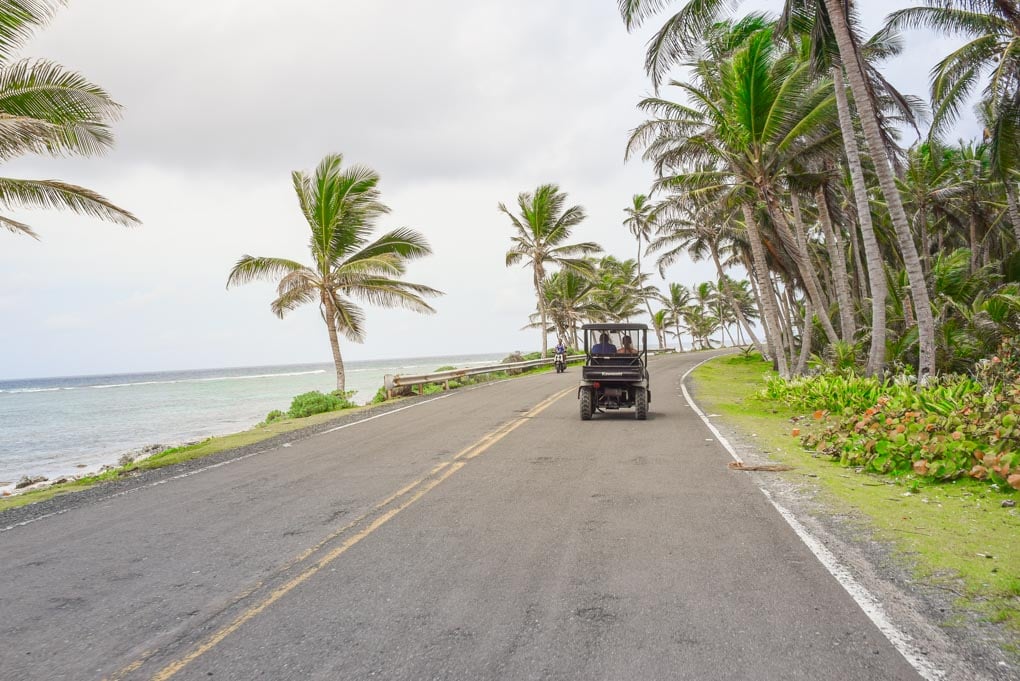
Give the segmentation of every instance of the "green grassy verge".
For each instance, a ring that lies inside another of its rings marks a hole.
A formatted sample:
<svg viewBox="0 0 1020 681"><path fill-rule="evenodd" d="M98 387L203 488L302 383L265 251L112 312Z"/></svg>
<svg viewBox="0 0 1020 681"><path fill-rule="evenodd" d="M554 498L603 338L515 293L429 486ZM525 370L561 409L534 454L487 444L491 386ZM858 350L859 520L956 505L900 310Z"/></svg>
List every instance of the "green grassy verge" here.
<svg viewBox="0 0 1020 681"><path fill-rule="evenodd" d="M708 413L714 413L761 445L773 460L797 467L786 474L799 480L808 475L821 489L821 500L835 513L850 513L864 523L864 528L878 539L889 543L918 579L956 595L956 605L974 611L990 621L1005 623L1010 631L1020 633L1020 508L1002 508L1004 499L1020 500L1020 492L998 491L986 483L964 478L950 483L926 483L911 475L899 478L859 472L826 458L817 458L801 447L792 430L816 428L810 415L758 399L755 395L764 385L763 377L769 368L759 357L729 356L705 364L692 374L694 394L700 406Z"/></svg>

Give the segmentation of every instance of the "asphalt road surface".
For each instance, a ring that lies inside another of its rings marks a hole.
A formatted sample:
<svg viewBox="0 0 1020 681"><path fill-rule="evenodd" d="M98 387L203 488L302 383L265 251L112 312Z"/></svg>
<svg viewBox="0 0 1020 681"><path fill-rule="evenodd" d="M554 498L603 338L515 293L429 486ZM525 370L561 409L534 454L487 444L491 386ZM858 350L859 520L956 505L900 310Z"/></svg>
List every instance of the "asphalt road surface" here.
<svg viewBox="0 0 1020 681"><path fill-rule="evenodd" d="M886 680L920 678L794 534L746 474L727 470L728 456L680 395L679 377L704 355L658 357L651 362L653 396L648 421L638 422L630 409L580 421L575 391L578 368L456 391L406 409L200 473L73 508L68 512L0 532L0 679L632 679Z"/></svg>

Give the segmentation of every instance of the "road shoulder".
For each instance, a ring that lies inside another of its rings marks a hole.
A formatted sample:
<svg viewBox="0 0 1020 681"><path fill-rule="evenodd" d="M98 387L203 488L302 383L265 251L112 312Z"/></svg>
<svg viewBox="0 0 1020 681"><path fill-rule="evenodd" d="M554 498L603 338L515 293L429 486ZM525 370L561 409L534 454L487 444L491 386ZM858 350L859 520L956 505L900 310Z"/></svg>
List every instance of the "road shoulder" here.
<svg viewBox="0 0 1020 681"><path fill-rule="evenodd" d="M736 453L747 464L794 463L796 469L786 472L751 472L756 484L777 504L785 508L826 549L881 606L889 620L903 633L926 661L950 679L1016 679L1020 673L1016 636L1003 627L972 611L954 605L960 594L944 581L921 578L918 566L899 544L881 535L872 519L849 499L834 493L819 476L857 477L853 470L812 459L788 433L795 425L786 421L787 415L780 408L771 416L746 413L732 403L733 391L717 391L712 383L723 377L711 368L694 372L686 381L687 389L712 424L730 442ZM786 437L775 437L777 422Z"/></svg>

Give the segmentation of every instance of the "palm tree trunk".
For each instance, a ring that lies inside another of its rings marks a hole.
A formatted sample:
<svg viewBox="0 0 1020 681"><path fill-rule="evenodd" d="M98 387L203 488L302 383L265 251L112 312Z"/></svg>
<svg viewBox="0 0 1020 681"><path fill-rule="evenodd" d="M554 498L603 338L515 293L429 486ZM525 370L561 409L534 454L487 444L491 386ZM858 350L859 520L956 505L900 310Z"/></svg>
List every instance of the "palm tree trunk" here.
<svg viewBox="0 0 1020 681"><path fill-rule="evenodd" d="M768 275L767 263L762 243L755 218L751 207L746 203L741 206L752 252L754 274L757 278L764 304L762 311L762 319L769 354L777 364L777 370L781 377L788 378L790 374L784 351L780 345L781 341L779 330L779 313L775 298L771 294L772 288Z"/></svg>
<svg viewBox="0 0 1020 681"><path fill-rule="evenodd" d="M918 319L919 347L918 379L922 384L935 373L935 332L934 319L926 284L917 251L888 156L884 144L874 106L867 88L861 62L852 38L841 0L825 0L825 4L854 98L866 141L895 230L909 281Z"/></svg>
<svg viewBox="0 0 1020 681"><path fill-rule="evenodd" d="M979 258L980 250L978 234L978 225L976 217L972 212L969 218L969 241L971 253L970 258L970 272L973 274L979 267Z"/></svg>
<svg viewBox="0 0 1020 681"><path fill-rule="evenodd" d="M789 364L792 369L796 351L794 339L794 325L800 323L799 317L794 316L789 304L789 297L783 293L788 294L788 289L784 287L784 292L780 292L778 282L772 281L772 291L778 300L778 305L781 309L780 320L783 328L785 347Z"/></svg>
<svg viewBox="0 0 1020 681"><path fill-rule="evenodd" d="M711 256L716 267L722 290L726 298L728 304L733 311L739 322L738 331L742 326L746 329L757 351L764 356L765 352L760 342L748 323L741 309L734 296L728 280L723 271L716 244L714 242L710 244Z"/></svg>
<svg viewBox="0 0 1020 681"><path fill-rule="evenodd" d="M837 62L832 70L839 120L852 181L856 209L867 266L867 279L872 301L871 331L871 343L865 373L870 376L881 373L885 367L886 321L886 304L888 289L882 262L882 255L874 230L863 170L848 102L842 68Z"/></svg>
<svg viewBox="0 0 1020 681"><path fill-rule="evenodd" d="M542 282L544 279L544 271L540 262L536 260L534 268L534 284L539 307L541 326L542 348L542 357L546 358L548 347L547 340L547 314L544 296L542 290Z"/></svg>
<svg viewBox="0 0 1020 681"><path fill-rule="evenodd" d="M1008 208L1008 212L1016 241L1017 247L1020 248L1020 200L1018 200L1015 183L1008 178L1004 182L1007 199Z"/></svg>
<svg viewBox="0 0 1020 681"><path fill-rule="evenodd" d="M321 297L323 308L323 317L327 326L331 349L333 356L336 374L336 390L342 393L345 391L345 370L338 340L338 335L336 327L336 312L330 297L324 293Z"/></svg>
<svg viewBox="0 0 1020 681"><path fill-rule="evenodd" d="M856 212L851 208L847 229L851 238L850 245L853 254L854 264L855 301L860 302L871 299L870 287L868 279L868 272L862 257L862 240L856 217Z"/></svg>
<svg viewBox="0 0 1020 681"><path fill-rule="evenodd" d="M678 343L678 352L684 352L684 349L681 336L681 329L679 321L679 317L675 322L676 331L676 335Z"/></svg>
<svg viewBox="0 0 1020 681"><path fill-rule="evenodd" d="M844 342L852 343L856 332L854 318L854 308L849 288L850 284L848 279L844 247L840 234L833 224L829 210L825 191L823 187L818 187L816 191L816 201L830 259L832 265L833 281L840 318L841 335Z"/></svg>
<svg viewBox="0 0 1020 681"><path fill-rule="evenodd" d="M818 315L830 343L835 343L839 338L829 318L826 310L827 306L811 263L802 234L795 234L791 228L784 211L774 192L763 188L760 192L780 236L784 246L793 258L803 281L807 293L819 311ZM797 232L803 232L798 226Z"/></svg>
<svg viewBox="0 0 1020 681"><path fill-rule="evenodd" d="M804 324L801 335L801 346L795 373L802 376L806 371L807 361L810 355L812 342L813 328L812 318L813 312L811 301L806 298L805 305Z"/></svg>

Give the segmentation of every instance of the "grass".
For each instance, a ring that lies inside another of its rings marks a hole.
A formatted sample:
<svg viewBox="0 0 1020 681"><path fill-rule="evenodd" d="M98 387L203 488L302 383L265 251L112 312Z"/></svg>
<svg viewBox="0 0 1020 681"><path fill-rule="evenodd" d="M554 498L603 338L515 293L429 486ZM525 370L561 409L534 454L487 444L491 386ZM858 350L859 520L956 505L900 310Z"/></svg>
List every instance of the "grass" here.
<svg viewBox="0 0 1020 681"><path fill-rule="evenodd" d="M1005 508L1000 504L1008 498L1020 502L1020 493L997 491L988 484L964 478L950 483L924 483L912 475L899 478L862 473L806 451L792 434L794 428L806 429L814 427L811 415L757 399L754 394L764 386L763 376L769 367L757 357L729 356L704 364L693 373L695 398L707 412L721 415L728 423L756 440L773 460L795 466L795 470L785 474L797 479L807 476L820 487L822 502L834 513L850 513L861 520L873 537L888 543L919 580L957 595L956 604L977 613L989 621L1003 623L1011 632L1020 633L1020 508Z"/></svg>

